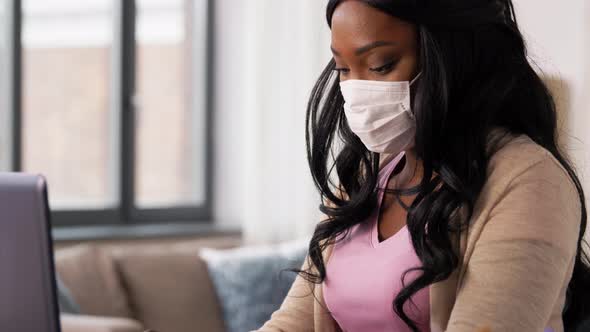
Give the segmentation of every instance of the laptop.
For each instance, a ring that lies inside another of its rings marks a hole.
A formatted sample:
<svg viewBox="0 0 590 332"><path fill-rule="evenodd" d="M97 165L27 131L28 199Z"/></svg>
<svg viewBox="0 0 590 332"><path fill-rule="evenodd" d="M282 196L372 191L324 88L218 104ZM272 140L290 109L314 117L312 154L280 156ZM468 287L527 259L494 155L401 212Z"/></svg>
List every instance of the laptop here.
<svg viewBox="0 0 590 332"><path fill-rule="evenodd" d="M50 218L47 194L47 185L43 176L19 173L0 173L0 331L21 332L60 332L60 328L53 257L53 247L50 232Z"/></svg>

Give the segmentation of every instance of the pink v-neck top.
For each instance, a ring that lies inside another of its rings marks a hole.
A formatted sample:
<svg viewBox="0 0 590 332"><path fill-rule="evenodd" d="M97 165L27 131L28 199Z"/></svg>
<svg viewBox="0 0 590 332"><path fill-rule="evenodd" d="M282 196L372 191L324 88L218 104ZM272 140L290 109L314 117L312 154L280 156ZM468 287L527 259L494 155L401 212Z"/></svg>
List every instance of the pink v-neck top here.
<svg viewBox="0 0 590 332"><path fill-rule="evenodd" d="M393 310L393 301L402 287L401 279L404 272L421 264L415 252L406 226L385 240L379 242L378 233L378 219L383 197L383 190L379 190L377 207L373 214L364 222L354 226L345 238L336 243L326 266L326 276L323 287L324 300L332 315L344 332L412 331ZM404 306L406 314L417 323L420 331L430 331L429 310L429 292L427 287L415 294ZM378 188L385 188L394 169L403 156L403 151L380 170ZM406 285L416 277L419 272L411 272L406 275Z"/></svg>

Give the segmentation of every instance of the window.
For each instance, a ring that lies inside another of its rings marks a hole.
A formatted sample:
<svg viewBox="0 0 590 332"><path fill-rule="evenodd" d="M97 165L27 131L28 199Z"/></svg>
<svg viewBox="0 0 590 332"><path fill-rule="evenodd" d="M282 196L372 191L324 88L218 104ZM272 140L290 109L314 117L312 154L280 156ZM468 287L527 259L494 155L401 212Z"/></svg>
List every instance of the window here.
<svg viewBox="0 0 590 332"><path fill-rule="evenodd" d="M11 49L12 37L14 34L12 30L13 25L10 19L12 9L8 0L0 0L0 72L4 74L0 76L0 152L0 169L5 171L12 169L13 156L12 145L13 133L11 124L13 120L11 111L13 102L12 94L13 94L11 82L12 82L13 73L11 69L12 58Z"/></svg>
<svg viewBox="0 0 590 332"><path fill-rule="evenodd" d="M52 208L60 210L75 210L112 208L117 205L116 192L116 151L114 142L116 129L115 108L111 103L113 96L111 92L114 14L113 2L97 0L89 1L63 0L47 2L35 0L23 0L22 50L22 170L26 172L39 172L44 174L49 181Z"/></svg>
<svg viewBox="0 0 590 332"><path fill-rule="evenodd" d="M199 125L204 123L203 113L194 113L193 109L202 109L203 105L192 105L192 90L185 87L200 86L206 82L193 80L201 76L200 73L191 73L193 53L202 53L202 49L193 52L193 29L191 25L195 23L190 14L194 9L191 2L176 0L137 0L136 56L137 116L137 152L135 197L138 206L147 208L197 204L202 204L205 198L203 187L198 184L203 182L203 151L198 148L203 147L192 143L205 140L202 135L204 128ZM166 122L161 120L165 114ZM197 27L202 31L204 27Z"/></svg>
<svg viewBox="0 0 590 332"><path fill-rule="evenodd" d="M56 0L49 2L34 0L0 0L7 3L0 15L12 14L15 28L2 36L12 36L15 42L11 46L10 39L0 39L0 51L15 54L14 64L17 69L1 90L2 95L13 91L14 102L3 106L3 117L13 117L13 132L0 142L12 148L15 160L3 169L41 173L47 177L53 220L56 225L87 225L156 222L206 221L210 219L210 190L211 168L208 163L210 151L210 130L208 54L210 0L141 0L131 1L109 0Z"/></svg>

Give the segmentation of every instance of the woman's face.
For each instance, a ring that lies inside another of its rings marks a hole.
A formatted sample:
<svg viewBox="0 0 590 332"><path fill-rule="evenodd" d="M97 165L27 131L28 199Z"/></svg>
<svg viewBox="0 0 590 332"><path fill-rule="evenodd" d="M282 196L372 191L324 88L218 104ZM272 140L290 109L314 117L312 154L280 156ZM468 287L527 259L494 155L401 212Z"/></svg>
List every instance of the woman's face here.
<svg viewBox="0 0 590 332"><path fill-rule="evenodd" d="M351 79L386 81L411 81L417 74L417 33L416 26L371 7L360 1L345 1L336 8L331 22L332 26L331 32L332 42L331 47L336 64L336 68L340 74L340 81Z"/></svg>

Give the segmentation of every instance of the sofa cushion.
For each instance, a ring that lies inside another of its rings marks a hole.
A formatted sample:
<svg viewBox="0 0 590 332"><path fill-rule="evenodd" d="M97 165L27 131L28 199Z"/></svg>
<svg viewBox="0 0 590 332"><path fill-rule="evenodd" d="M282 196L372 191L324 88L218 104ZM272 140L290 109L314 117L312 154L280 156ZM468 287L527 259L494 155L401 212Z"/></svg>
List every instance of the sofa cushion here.
<svg viewBox="0 0 590 332"><path fill-rule="evenodd" d="M62 332L143 332L144 330L139 322L126 318L102 317L98 316L76 315L68 314L61 314L60 317Z"/></svg>
<svg viewBox="0 0 590 332"><path fill-rule="evenodd" d="M238 332L255 330L261 327L270 317L273 312L279 308L296 277L296 273L285 270L288 269L296 269L301 266L306 255L309 238L298 240L277 245L249 246L226 250L221 250L206 248L201 250L200 255L207 263L209 272L222 307L224 320L228 332Z"/></svg>
<svg viewBox="0 0 590 332"><path fill-rule="evenodd" d="M73 299L82 313L90 315L121 317L130 317L131 313L124 290L114 264L112 257L94 245L80 245L57 250L55 254L56 268L57 273L69 291Z"/></svg>
<svg viewBox="0 0 590 332"><path fill-rule="evenodd" d="M145 328L157 331L174 332L192 332L196 331L221 332L225 331L220 307L205 264L198 255L199 242L186 245L176 246L163 246L141 250L120 251L117 256L116 261L130 299L130 305L135 317L143 323ZM237 239L226 241L221 240L215 245L221 247L234 247L237 243ZM216 243L208 241L203 243Z"/></svg>

